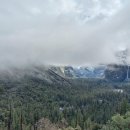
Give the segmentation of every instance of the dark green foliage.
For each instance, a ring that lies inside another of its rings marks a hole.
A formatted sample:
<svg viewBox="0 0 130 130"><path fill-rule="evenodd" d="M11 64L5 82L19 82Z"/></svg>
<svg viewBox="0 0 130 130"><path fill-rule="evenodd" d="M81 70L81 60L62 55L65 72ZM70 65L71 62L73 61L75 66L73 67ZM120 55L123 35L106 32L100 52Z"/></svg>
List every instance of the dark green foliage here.
<svg viewBox="0 0 130 130"><path fill-rule="evenodd" d="M114 115L110 121L105 125L103 126L101 130L130 130L130 112L125 113L127 114L122 115L118 114Z"/></svg>
<svg viewBox="0 0 130 130"><path fill-rule="evenodd" d="M75 129L78 125L83 130L97 130L101 128L101 126L111 119L111 115L112 116L117 113L124 114L129 108L128 103L129 105L130 98L129 91L130 93L129 83L118 84L114 84L108 83L102 80L98 80L90 79L87 80L83 79L78 79L70 80L71 85L67 86L63 84L61 85L52 84L50 85L46 83L39 81L35 79L25 77L27 79L22 79L18 82L11 82L4 84L4 90L0 96L0 124L2 128L3 126L9 130L13 129L14 130L25 130L25 128L30 129L37 129L36 123L40 119L44 117L50 119L54 123L60 124L63 119L67 122L67 126L71 126ZM123 93L115 91L118 87L123 90Z"/></svg>

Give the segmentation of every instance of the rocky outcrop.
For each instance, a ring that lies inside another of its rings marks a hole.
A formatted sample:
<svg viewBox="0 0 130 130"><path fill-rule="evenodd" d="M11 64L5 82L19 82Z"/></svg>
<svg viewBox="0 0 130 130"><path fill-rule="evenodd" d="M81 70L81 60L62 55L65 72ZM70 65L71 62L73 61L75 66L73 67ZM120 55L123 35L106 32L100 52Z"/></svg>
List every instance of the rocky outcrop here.
<svg viewBox="0 0 130 130"><path fill-rule="evenodd" d="M108 65L105 71L105 79L106 79L110 81L118 82L122 82L126 80L127 80L128 77L130 77L130 69L129 71L128 66L124 65L123 65L112 64ZM127 71L129 75L128 76L127 78Z"/></svg>

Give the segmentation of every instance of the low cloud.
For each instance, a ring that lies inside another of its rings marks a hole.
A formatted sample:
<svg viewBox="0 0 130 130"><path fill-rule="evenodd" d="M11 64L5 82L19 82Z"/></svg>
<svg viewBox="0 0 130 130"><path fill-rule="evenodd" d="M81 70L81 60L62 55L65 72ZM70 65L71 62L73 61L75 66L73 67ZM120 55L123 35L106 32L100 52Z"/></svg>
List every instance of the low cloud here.
<svg viewBox="0 0 130 130"><path fill-rule="evenodd" d="M115 53L122 48L130 49L129 37L130 35L130 24L129 26L130 18L129 14L130 8L130 4L127 0L121 1L123 0L87 0L46 0L45 1L39 0L38 1L32 0L23 0L19 2L16 0L9 2L5 1L1 1L0 8L0 61L1 65L5 66L14 65L23 65L31 63L56 64L66 65L70 64L75 65L96 64L105 63L112 63L118 61L115 57ZM127 59L130 61L130 58Z"/></svg>

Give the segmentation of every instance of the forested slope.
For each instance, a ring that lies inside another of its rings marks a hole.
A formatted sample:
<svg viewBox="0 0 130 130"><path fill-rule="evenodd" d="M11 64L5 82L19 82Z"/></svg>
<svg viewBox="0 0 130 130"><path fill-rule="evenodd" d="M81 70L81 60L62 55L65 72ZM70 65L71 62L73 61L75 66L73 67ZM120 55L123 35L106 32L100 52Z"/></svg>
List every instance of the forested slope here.
<svg viewBox="0 0 130 130"><path fill-rule="evenodd" d="M130 98L129 91L130 91L129 87L129 83L109 83L103 80L93 79L65 79L59 76L47 71L45 72L49 75L46 75L47 79L40 76L42 72L38 73L36 70L32 73L29 73L25 75L18 78L14 78L9 75L6 77L0 80L0 125L2 129L9 130L30 129L34 130L39 128L38 124L39 120L44 118L51 121L52 123L56 124L56 128L65 128L70 126L74 128L77 126L80 126L82 130L83 130L89 127L87 124L91 122L93 127L98 129L110 119L113 114L119 113L124 114L127 110L127 105ZM120 89L121 91L116 91Z"/></svg>

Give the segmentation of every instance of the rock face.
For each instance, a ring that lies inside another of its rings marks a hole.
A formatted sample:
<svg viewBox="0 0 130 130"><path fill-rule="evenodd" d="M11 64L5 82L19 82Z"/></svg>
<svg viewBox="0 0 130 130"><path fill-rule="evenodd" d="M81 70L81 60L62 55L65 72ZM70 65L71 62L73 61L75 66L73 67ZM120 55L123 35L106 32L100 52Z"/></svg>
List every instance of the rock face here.
<svg viewBox="0 0 130 130"><path fill-rule="evenodd" d="M47 66L49 67L41 66L34 66L20 69L16 68L10 68L6 70L0 70L0 81L3 82L7 83L8 82L21 82L21 80L25 80L29 78L29 79L34 80L38 82L44 82L44 84L55 84L60 85L71 86L69 79L74 78L85 78L100 79L104 79L104 78L109 81L120 82L124 81L129 78L130 78L130 67L126 66L124 65L111 64L109 65L103 65L92 67L80 67L78 68L70 66L66 66L62 67L58 66Z"/></svg>
<svg viewBox="0 0 130 130"><path fill-rule="evenodd" d="M128 73L129 74L128 77L130 80L130 69Z"/></svg>
<svg viewBox="0 0 130 130"><path fill-rule="evenodd" d="M105 79L109 81L116 82L122 82L127 80L130 79L130 67L129 65L129 69L127 65L115 64L110 64L108 65L101 65L93 67L80 67L78 68L70 66L66 66L61 68L62 67L55 67L54 66L53 71L62 76L66 78L90 78Z"/></svg>
<svg viewBox="0 0 130 130"><path fill-rule="evenodd" d="M0 70L0 82L8 83L13 82L17 82L21 83L22 79L23 81L29 79L34 81L35 79L35 82L41 82L45 84L50 84L61 85L70 86L70 84L68 80L64 77L59 74L56 73L48 67L42 66L29 66L31 67L22 68L24 69L15 68L11 68L4 70Z"/></svg>
<svg viewBox="0 0 130 130"><path fill-rule="evenodd" d="M104 77L104 73L106 66L104 65L98 65L100 66L91 67L93 66L89 67L91 66L87 67L76 67L68 66L51 68L53 71L62 76L68 78L102 78Z"/></svg>
<svg viewBox="0 0 130 130"><path fill-rule="evenodd" d="M130 69L129 71L128 66L122 65L110 64L112 65L108 65L105 71L105 78L110 81L118 82L122 82L128 79L126 78L129 78L130 78ZM128 77L127 77L127 73L128 73Z"/></svg>

